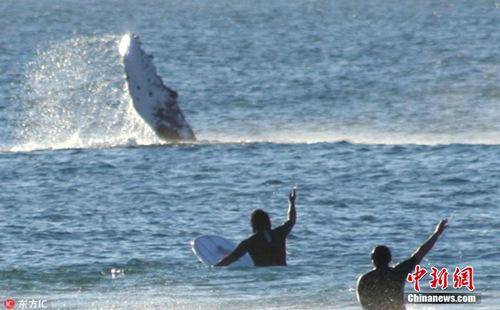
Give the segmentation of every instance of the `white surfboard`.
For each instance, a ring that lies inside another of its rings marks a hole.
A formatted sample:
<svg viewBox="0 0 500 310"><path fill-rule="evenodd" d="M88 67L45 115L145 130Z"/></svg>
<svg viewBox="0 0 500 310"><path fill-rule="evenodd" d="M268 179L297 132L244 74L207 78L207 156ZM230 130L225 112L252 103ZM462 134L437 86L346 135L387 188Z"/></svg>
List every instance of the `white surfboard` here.
<svg viewBox="0 0 500 310"><path fill-rule="evenodd" d="M233 242L229 240L219 236L209 235L205 235L195 239L191 243L193 251L200 261L210 266L214 265L218 262L224 257L233 251L237 247ZM253 262L251 258L248 253L247 253L238 260L230 266L249 267L254 266Z"/></svg>
<svg viewBox="0 0 500 310"><path fill-rule="evenodd" d="M164 85L162 80L158 75L155 67L152 61L153 57L144 52L141 47L141 43L138 36L134 34L127 34L122 37L119 46L119 51L122 57L127 80L128 90L132 100L134 108L141 117L156 133L161 138L168 141L189 140L196 140L195 136L190 126L187 122L177 102L177 93L173 90Z"/></svg>

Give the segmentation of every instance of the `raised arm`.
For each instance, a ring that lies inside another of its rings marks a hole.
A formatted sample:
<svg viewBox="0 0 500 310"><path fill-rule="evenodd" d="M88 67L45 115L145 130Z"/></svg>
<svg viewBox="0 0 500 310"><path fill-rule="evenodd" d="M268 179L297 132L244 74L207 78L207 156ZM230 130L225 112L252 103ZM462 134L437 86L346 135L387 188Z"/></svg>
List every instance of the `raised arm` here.
<svg viewBox="0 0 500 310"><path fill-rule="evenodd" d="M231 264L237 260L245 254L248 250L247 240L244 240L237 246L235 250L234 250L229 254L220 260L215 266L227 266Z"/></svg>
<svg viewBox="0 0 500 310"><path fill-rule="evenodd" d="M290 233L296 222L296 211L295 207L296 193L296 189L294 189L290 192L289 196L289 200L288 217L284 224L274 229L274 231L280 232L286 236Z"/></svg>
<svg viewBox="0 0 500 310"><path fill-rule="evenodd" d="M413 253L412 258L415 259L414 263L418 265L426 254L432 249L438 238L444 231L447 226L447 219L444 219L440 221L440 222L436 227L434 232L417 250Z"/></svg>

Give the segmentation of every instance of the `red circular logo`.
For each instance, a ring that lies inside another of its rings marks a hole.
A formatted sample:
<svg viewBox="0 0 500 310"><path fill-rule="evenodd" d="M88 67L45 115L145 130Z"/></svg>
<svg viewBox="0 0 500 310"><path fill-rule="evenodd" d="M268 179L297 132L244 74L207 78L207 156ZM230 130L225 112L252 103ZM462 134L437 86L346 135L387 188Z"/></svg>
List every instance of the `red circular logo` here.
<svg viewBox="0 0 500 310"><path fill-rule="evenodd" d="M15 308L15 304L16 304L14 300L12 299L9 299L5 300L4 304L6 309L13 309Z"/></svg>

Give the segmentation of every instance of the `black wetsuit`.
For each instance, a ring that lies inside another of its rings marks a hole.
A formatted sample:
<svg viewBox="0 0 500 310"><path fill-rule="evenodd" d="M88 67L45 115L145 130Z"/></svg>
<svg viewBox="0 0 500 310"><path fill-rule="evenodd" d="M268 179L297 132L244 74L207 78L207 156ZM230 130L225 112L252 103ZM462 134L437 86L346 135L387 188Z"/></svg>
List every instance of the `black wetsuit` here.
<svg viewBox="0 0 500 310"><path fill-rule="evenodd" d="M230 255L234 258L237 259L248 252L253 260L255 266L286 266L286 238L292 229L294 224L290 221L287 221L282 225L270 231L261 231L242 241Z"/></svg>
<svg viewBox="0 0 500 310"><path fill-rule="evenodd" d="M404 291L405 281L408 273L412 272L417 262L416 258L413 257L393 267L381 268L375 269L365 274L359 279L357 288L358 298L364 310L398 310L405 309L404 302Z"/></svg>

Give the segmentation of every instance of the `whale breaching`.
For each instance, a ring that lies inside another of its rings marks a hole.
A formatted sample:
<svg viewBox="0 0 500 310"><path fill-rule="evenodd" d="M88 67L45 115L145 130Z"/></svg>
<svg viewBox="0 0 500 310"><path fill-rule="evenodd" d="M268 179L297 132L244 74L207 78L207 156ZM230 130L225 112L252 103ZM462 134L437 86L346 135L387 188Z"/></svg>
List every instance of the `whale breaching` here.
<svg viewBox="0 0 500 310"><path fill-rule="evenodd" d="M119 46L119 51L122 56L128 85L128 89L135 109L142 118L155 132L160 138L169 141L192 140L197 140L190 126L187 122L180 108L177 103L177 93L173 90L164 85L162 80L158 75L152 61L153 57L145 52L141 49L141 43L138 36L134 34L127 34L122 37Z"/></svg>

